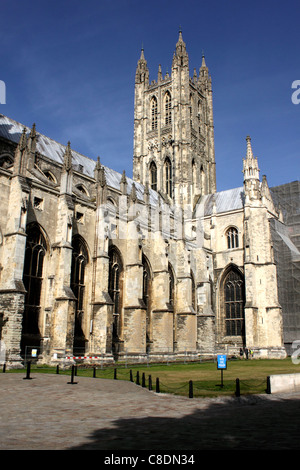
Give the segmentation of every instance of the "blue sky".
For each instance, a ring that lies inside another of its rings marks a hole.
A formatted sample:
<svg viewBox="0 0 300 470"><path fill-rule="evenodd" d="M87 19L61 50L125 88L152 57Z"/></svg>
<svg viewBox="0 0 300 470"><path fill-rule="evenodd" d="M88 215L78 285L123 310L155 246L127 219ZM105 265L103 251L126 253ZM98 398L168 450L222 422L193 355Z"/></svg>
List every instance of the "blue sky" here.
<svg viewBox="0 0 300 470"><path fill-rule="evenodd" d="M132 176L134 80L137 62L143 45L151 79L156 79L159 63L164 74L171 71L172 57L181 27L189 56L190 75L199 70L203 50L212 77L217 178L217 190L223 190L243 185L242 160L246 153L246 136L250 134L254 154L258 156L261 175L266 174L270 187L300 179L299 159L300 151L300 106L292 103L292 82L300 79L300 58L298 48L300 41L300 2L292 0L281 1L191 0L154 0L146 2L142 0L62 0L58 1L32 0L1 0L0 11L1 62L0 77L6 84L6 104L0 104L0 112L28 126L35 122L38 131L66 145L70 139L72 148L93 159L100 155L101 163Z"/></svg>

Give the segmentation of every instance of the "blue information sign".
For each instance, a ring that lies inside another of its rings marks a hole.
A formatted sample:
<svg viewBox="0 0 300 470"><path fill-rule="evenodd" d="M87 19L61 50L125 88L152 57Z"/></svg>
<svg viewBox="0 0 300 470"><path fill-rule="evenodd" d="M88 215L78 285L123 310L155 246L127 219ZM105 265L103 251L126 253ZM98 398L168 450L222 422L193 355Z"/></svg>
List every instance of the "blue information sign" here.
<svg viewBox="0 0 300 470"><path fill-rule="evenodd" d="M226 369L227 367L227 356L224 354L220 355L217 355L217 368L220 369Z"/></svg>

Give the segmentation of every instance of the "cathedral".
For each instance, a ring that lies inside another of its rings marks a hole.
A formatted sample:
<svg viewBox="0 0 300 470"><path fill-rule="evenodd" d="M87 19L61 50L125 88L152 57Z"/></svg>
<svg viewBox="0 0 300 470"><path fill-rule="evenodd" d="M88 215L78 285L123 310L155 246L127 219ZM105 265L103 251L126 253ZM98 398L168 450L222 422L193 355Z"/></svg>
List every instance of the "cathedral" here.
<svg viewBox="0 0 300 470"><path fill-rule="evenodd" d="M64 363L67 358L82 357L86 364L109 363L126 360L151 361L198 360L220 352L237 356L241 348L250 348L256 358L285 358L297 334L297 324L300 313L296 279L299 268L299 236L297 232L296 213L300 209L288 201L299 201L299 182L292 183L293 197L286 196L292 186L269 188L266 177L260 177L258 159L254 156L250 136L246 137L244 154L241 158L241 187L218 192L216 182L212 82L204 57L200 68L190 76L188 53L180 31L170 73L164 76L159 66L157 80L151 82L143 49L135 73L133 174L131 178L77 152L69 144L63 145L38 132L35 125L28 127L0 114L0 339L5 348L6 363L11 367L19 367L34 350L40 364ZM294 295L292 304L288 304L285 296L291 297L290 289Z"/></svg>

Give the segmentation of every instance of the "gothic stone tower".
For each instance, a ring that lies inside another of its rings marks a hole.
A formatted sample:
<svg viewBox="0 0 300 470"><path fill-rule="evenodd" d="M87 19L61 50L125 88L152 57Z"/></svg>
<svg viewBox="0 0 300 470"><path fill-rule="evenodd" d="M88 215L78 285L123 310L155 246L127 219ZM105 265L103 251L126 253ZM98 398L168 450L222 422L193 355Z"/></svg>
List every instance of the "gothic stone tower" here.
<svg viewBox="0 0 300 470"><path fill-rule="evenodd" d="M216 190L212 94L211 79L203 57L198 76L195 69L192 79L189 75L189 61L185 43L180 32L173 58L171 76L167 73L164 78L159 65L158 79L149 83L149 72L143 49L137 66L135 80L134 135L133 177L135 181L146 184L158 192L170 202L180 206L187 204L194 206L201 195L212 193Z"/></svg>

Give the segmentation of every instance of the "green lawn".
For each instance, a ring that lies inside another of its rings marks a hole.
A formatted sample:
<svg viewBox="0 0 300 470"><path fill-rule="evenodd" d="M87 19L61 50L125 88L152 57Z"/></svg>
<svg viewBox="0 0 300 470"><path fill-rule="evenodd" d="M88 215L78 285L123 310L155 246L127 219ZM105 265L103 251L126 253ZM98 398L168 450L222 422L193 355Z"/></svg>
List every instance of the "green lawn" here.
<svg viewBox="0 0 300 470"><path fill-rule="evenodd" d="M229 360L227 363L227 369L223 371L223 387L221 387L221 371L217 369L217 362L208 362L179 364L137 365L127 365L127 367L118 365L96 369L96 378L123 380L132 380L136 383L139 376L139 384L143 386L143 375L144 373L145 387L149 388L149 376L151 376L152 390L156 390L156 379L159 378L159 389L161 393L171 393L188 396L189 394L189 382L192 381L193 385L193 396L207 396L234 395L236 390L236 379L239 379L240 389L241 395L246 394L250 394L265 393L267 388L267 376L275 374L300 373L300 365L293 364L291 358L283 360ZM93 377L93 368L86 368L82 365L78 365L77 370L78 380L80 376ZM56 373L56 368L44 367L37 367L33 365L31 369L32 374L39 372L52 373ZM70 370L64 370L60 369L58 373L70 375ZM17 371L10 370L8 373ZM18 372L27 373L23 370Z"/></svg>

